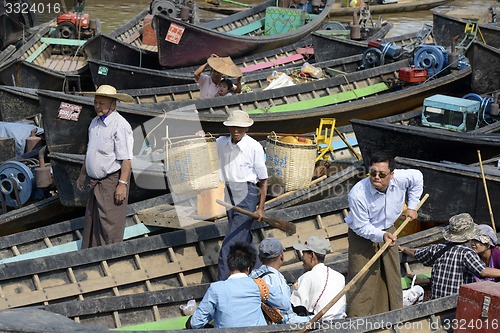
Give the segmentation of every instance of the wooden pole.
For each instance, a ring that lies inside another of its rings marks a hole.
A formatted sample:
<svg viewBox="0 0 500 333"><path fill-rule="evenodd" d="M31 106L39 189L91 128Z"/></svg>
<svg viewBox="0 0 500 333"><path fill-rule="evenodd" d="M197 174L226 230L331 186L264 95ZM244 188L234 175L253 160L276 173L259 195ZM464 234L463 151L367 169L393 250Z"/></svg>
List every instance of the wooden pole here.
<svg viewBox="0 0 500 333"><path fill-rule="evenodd" d="M267 223L271 226L279 229L285 232L289 235L292 235L296 233L296 227L293 223L283 220L275 218L269 217L264 216L262 220ZM221 200L217 199L216 202L221 205L227 208L241 213L251 217L255 219L259 219L259 215L255 213L233 205L225 202Z"/></svg>
<svg viewBox="0 0 500 333"><path fill-rule="evenodd" d="M312 328L312 324L319 320L343 295L359 280L366 274L368 270L373 264L385 251L389 246L392 240L388 240L370 260L353 278L327 305L310 320L300 332L300 333L304 333L308 330ZM396 231L395 230L394 236L397 236L407 224L412 220L408 216ZM430 195L426 193L419 203L417 210L422 206L429 196Z"/></svg>
<svg viewBox="0 0 500 333"><path fill-rule="evenodd" d="M492 209L489 196L486 180L484 172L482 161L480 150L477 150L477 151L479 162L482 178L486 196L487 203L489 211L490 219L492 227L492 228L496 234L496 227Z"/></svg>

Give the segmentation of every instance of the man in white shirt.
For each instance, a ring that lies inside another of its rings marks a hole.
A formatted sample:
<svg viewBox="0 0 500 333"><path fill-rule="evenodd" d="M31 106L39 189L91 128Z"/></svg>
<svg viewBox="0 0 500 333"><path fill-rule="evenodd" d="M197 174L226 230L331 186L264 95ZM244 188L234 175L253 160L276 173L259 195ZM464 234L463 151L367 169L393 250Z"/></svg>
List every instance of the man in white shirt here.
<svg viewBox="0 0 500 333"><path fill-rule="evenodd" d="M330 243L327 239L315 236L310 236L307 241L302 244L297 244L293 245L294 249L302 252L303 261L303 265L306 272L302 274L292 288L291 300L295 312L299 306L305 308L305 314L308 314L310 319L324 308L345 286L345 279L342 274L326 266L324 262L326 254L331 252L331 248ZM346 296L344 295L330 308L322 318L324 320L342 319L346 317Z"/></svg>
<svg viewBox="0 0 500 333"><path fill-rule="evenodd" d="M268 177L263 148L258 142L246 134L253 121L245 111L238 110L232 112L224 123L228 128L231 136L222 136L217 139L217 144L221 173L221 178L225 183L226 187L225 200L231 204L252 212L256 212L260 217L258 221L262 220L268 184L267 181ZM244 214L229 209L227 213L229 223L228 228L219 253L218 268L218 280L225 280L230 274L227 265L227 257L230 246L236 242L252 243L251 227L253 219Z"/></svg>
<svg viewBox="0 0 500 333"><path fill-rule="evenodd" d="M349 243L348 252L348 280L352 279L380 249L386 241L391 240L391 246L371 267L363 278L353 285L348 294L347 313L349 317L358 317L372 315L396 309L402 308L403 304L399 253L395 244L396 238L393 234L395 230L394 223L402 213L406 200L408 208L405 214L412 219L416 219L417 215L416 209L423 191L423 174L418 170L411 170L395 169L395 162L392 156L384 152L376 152L370 158L369 177L358 182L351 190L348 197L350 212L344 221L349 225L348 236Z"/></svg>

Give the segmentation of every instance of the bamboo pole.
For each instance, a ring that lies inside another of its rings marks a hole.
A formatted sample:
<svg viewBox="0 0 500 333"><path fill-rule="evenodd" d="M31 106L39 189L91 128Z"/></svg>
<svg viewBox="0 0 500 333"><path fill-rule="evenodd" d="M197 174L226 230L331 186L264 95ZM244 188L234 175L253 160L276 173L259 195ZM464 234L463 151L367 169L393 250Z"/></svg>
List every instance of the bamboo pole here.
<svg viewBox="0 0 500 333"><path fill-rule="evenodd" d="M359 280L366 274L368 270L379 257L384 253L386 249L390 246L391 240L388 240L370 260L353 278L327 305L310 320L300 332L300 333L304 333L308 330L312 328L312 324L319 320L343 295ZM397 236L407 224L412 220L408 216L396 231L395 230L394 236ZM421 200L418 205L417 210L422 206L429 196L429 194L425 194Z"/></svg>
<svg viewBox="0 0 500 333"><path fill-rule="evenodd" d="M496 234L496 227L492 209L488 190L485 176L482 161L480 150L477 150L477 151L479 162L482 178L485 191L490 218L491 224L494 231Z"/></svg>

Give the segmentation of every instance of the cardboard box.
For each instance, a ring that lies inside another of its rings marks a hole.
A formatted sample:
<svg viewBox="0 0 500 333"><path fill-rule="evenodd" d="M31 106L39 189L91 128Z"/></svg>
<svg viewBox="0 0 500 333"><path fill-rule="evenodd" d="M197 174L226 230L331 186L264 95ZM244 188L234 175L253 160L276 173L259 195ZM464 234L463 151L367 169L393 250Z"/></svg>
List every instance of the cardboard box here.
<svg viewBox="0 0 500 333"><path fill-rule="evenodd" d="M143 27L142 42L143 44L148 45L156 46L157 45L157 41L155 32L152 26L152 23L153 15L149 14L145 16L144 21Z"/></svg>

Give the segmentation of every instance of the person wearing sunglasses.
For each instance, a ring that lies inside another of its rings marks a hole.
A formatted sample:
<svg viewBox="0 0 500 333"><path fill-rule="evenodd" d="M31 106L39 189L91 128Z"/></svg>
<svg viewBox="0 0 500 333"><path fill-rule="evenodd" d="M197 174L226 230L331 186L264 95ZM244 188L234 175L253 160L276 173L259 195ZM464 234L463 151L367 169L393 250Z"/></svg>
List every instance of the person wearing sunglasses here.
<svg viewBox="0 0 500 333"><path fill-rule="evenodd" d="M353 285L348 294L347 301L347 317L358 317L372 315L400 308L403 306L399 253L395 244L396 238L393 234L395 230L394 223L400 216L406 203L408 208L404 214L412 219L418 218L416 209L423 191L423 175L419 170L409 169L395 169L395 161L392 155L385 152L376 152L370 158L369 176L356 184L351 190L348 196L350 212L345 221L349 226L348 235L349 244L348 253L348 281L352 279L368 262L387 241L391 241L391 246L371 267L363 278Z"/></svg>

